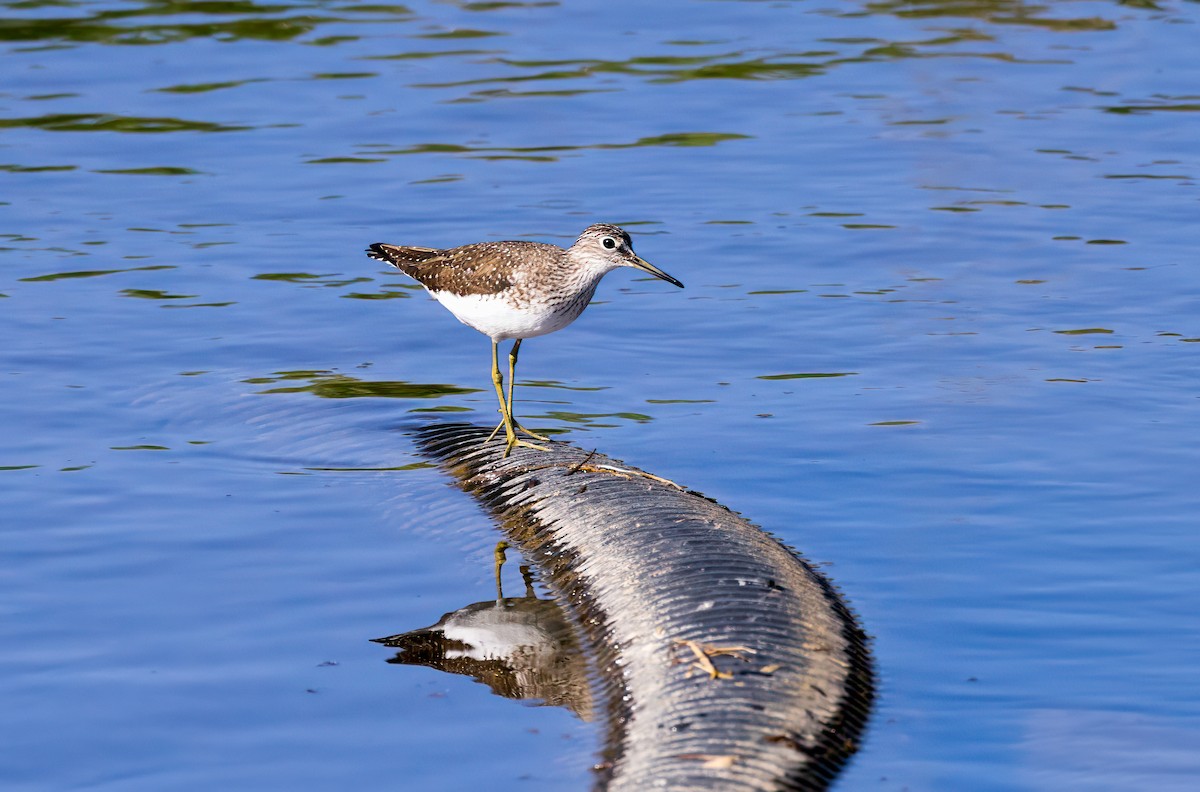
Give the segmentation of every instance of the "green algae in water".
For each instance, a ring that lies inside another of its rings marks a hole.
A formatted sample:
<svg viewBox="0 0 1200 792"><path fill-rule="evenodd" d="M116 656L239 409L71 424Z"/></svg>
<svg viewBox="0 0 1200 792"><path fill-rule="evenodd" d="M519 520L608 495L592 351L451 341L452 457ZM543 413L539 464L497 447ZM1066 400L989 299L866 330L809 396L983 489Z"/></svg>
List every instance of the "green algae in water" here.
<svg viewBox="0 0 1200 792"><path fill-rule="evenodd" d="M831 378L854 376L859 372L806 372L804 373L794 373L770 375L761 375L756 377L756 379L767 380L783 380L806 379Z"/></svg>
<svg viewBox="0 0 1200 792"><path fill-rule="evenodd" d="M290 372L280 372L273 376L243 380L250 384L268 384L286 381L309 380L307 385L285 386L258 391L259 394L310 393L322 398L336 399L373 397L380 398L427 399L476 393L482 389L460 387L456 385L415 383L404 381L368 381L330 372L314 371L294 371Z"/></svg>
<svg viewBox="0 0 1200 792"><path fill-rule="evenodd" d="M121 273L143 271L174 269L174 266L164 265L150 266L120 269L75 271L55 273L19 279L23 282L47 282L67 279L88 278Z"/></svg>

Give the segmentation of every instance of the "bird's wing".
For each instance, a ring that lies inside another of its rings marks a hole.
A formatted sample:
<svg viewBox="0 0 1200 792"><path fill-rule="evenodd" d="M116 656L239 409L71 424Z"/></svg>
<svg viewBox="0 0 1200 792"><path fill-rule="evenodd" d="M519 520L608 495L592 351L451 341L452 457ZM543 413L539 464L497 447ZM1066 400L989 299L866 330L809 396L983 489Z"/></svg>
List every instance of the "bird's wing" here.
<svg viewBox="0 0 1200 792"><path fill-rule="evenodd" d="M537 243L521 242L489 242L473 244L446 250L376 243L369 246L367 255L395 266L424 285L431 291L452 291L458 294L492 294L509 288L513 283L514 271L520 263L522 255L537 247Z"/></svg>

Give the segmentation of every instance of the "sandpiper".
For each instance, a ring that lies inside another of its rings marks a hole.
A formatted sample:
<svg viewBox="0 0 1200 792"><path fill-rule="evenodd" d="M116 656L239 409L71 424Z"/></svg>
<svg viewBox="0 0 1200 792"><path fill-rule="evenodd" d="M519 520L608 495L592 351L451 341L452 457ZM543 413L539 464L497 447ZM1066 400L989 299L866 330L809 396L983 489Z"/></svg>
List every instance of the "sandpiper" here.
<svg viewBox="0 0 1200 792"><path fill-rule="evenodd" d="M513 385L519 349L523 340L560 330L575 320L587 307L603 275L621 266L633 267L682 288L684 284L634 254L629 234L614 224L595 224L586 228L571 248L526 241L485 242L445 249L374 243L367 248L367 256L393 265L422 284L427 291L463 323L490 337L492 344L491 373L503 420L492 434L492 438L503 427L506 437L506 457L515 445L544 450L541 446L517 438L517 430L541 440L549 440L520 426L513 416ZM514 340L509 356L509 378L506 398L499 363L498 344L505 340Z"/></svg>

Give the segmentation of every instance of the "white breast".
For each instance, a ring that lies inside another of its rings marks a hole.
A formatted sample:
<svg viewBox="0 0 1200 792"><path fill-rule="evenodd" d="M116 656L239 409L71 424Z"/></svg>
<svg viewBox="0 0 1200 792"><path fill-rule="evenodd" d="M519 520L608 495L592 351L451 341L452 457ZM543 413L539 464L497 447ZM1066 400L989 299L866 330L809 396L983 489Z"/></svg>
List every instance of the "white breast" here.
<svg viewBox="0 0 1200 792"><path fill-rule="evenodd" d="M494 295L459 295L446 291L430 291L432 295L462 322L495 340L520 339L535 337L556 331L568 325L577 317L579 312L556 310L546 303L535 303L519 309L502 297Z"/></svg>

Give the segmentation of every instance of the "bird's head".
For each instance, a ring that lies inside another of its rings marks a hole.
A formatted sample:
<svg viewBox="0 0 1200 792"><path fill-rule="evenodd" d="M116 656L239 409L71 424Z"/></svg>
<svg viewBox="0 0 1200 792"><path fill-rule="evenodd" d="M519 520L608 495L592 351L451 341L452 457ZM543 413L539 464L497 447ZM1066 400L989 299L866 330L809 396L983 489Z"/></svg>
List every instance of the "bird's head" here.
<svg viewBox="0 0 1200 792"><path fill-rule="evenodd" d="M619 227L611 224L595 224L586 228L568 252L575 259L604 273L623 266L638 269L683 289L681 282L637 256L634 252L629 234Z"/></svg>

